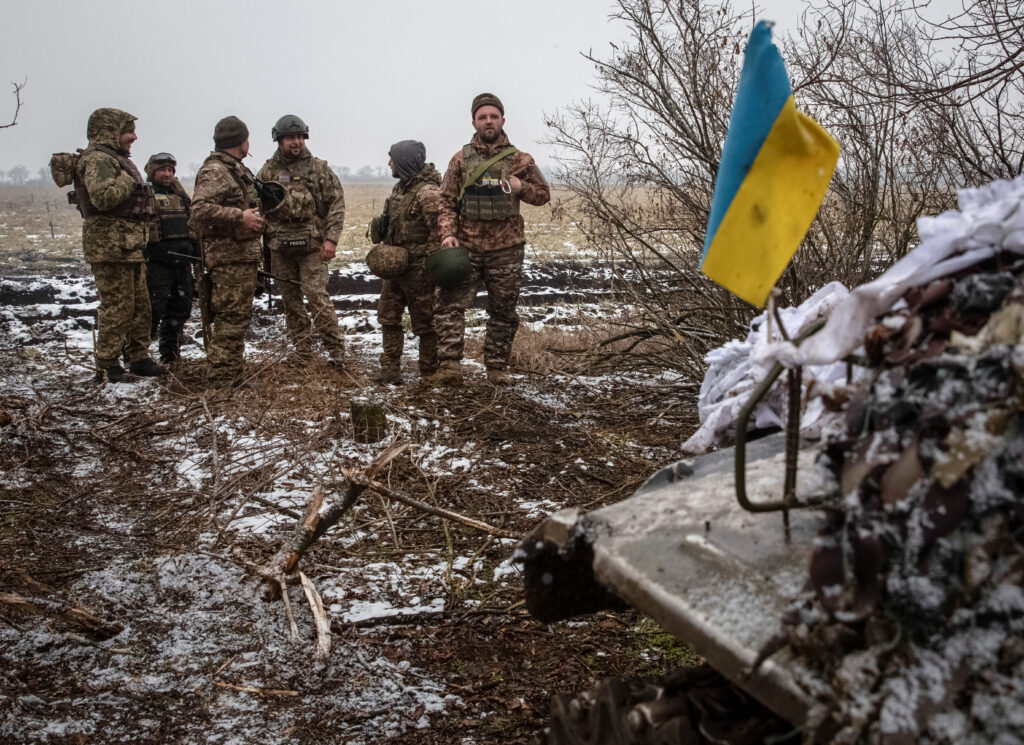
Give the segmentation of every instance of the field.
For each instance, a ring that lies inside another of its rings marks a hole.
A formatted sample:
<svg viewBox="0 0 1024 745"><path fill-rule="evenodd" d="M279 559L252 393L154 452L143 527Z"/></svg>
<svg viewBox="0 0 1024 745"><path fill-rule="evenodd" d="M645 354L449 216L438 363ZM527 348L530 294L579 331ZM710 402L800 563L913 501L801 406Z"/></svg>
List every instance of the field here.
<svg viewBox="0 0 1024 745"><path fill-rule="evenodd" d="M694 406L676 376L571 372L556 347L579 340L584 321L612 312L603 300L598 271L579 264L572 224L543 208L527 212L532 301L514 349L513 385L504 390L487 385L479 359L482 316L473 315L468 343L469 382L461 389L420 389L414 382L414 341L408 336L404 386L374 383L380 339L372 308L375 290L360 262L366 221L380 209L387 186L346 186L349 219L331 283L352 362L343 373L318 363L299 370L286 364L282 316L259 301L246 353L252 387L226 397L204 393L202 346L189 344L182 365L165 378L120 386L92 383L91 358L95 289L80 255L79 218L54 187L0 187L0 675L0 741L23 743L528 743L542 730L553 693L585 689L603 677L661 672L692 655L649 622L627 611L544 626L528 617L512 554L518 539L547 514L570 505L590 509L627 497L657 467L672 460L695 424ZM316 656L316 629L301 586L287 588L295 634L282 600L267 600L258 572L288 540L314 491L335 504L347 490L347 476L368 466L391 442L405 449L376 476L393 491L492 527L473 527L368 491L298 565L321 595L332 634L330 655ZM379 402L388 415L388 436L378 444L355 443L349 410L354 397Z"/></svg>
<svg viewBox="0 0 1024 745"><path fill-rule="evenodd" d="M0 264L6 276L22 274L88 273L81 259L81 219L77 211L67 203L66 190L52 185L0 186ZM392 187L386 184L349 184L344 186L346 198L346 220L336 259L330 268L339 269L365 256L370 244L365 236L370 219L380 213ZM523 205L529 241L536 259L573 258L578 237L570 218L563 215L562 207L569 194L554 189L552 203L542 208ZM185 185L190 192L192 184Z"/></svg>

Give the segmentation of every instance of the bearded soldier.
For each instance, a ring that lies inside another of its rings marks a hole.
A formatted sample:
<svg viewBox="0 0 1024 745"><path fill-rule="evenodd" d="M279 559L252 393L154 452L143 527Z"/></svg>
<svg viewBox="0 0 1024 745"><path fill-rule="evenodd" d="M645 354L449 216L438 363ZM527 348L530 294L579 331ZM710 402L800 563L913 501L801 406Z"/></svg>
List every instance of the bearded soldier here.
<svg viewBox="0 0 1024 745"><path fill-rule="evenodd" d="M205 273L202 282L210 281L209 308L212 320L207 348L208 368L207 385L218 388L242 384L244 337L250 323L261 250L259 238L266 226L253 174L241 161L249 152L249 133L245 123L232 115L217 122L214 131L215 151L208 156L197 174L189 222L190 231L202 242Z"/></svg>
<svg viewBox="0 0 1024 745"><path fill-rule="evenodd" d="M475 133L470 142L451 158L440 191L439 231L445 249L463 246L468 249L469 271L453 288L442 285L434 322L439 336L440 379L454 384L461 380L460 361L463 355L465 312L473 303L479 283L483 283L487 291L487 318L484 348L484 359L488 380L497 385L507 384L507 369L513 340L519 323L516 311L521 282L525 243L524 223L520 213L520 201L539 207L551 200L549 187L531 156L512 146L503 128L505 122L503 104L494 94L484 93L474 97L471 107L472 123Z"/></svg>
<svg viewBox="0 0 1024 745"><path fill-rule="evenodd" d="M267 240L270 250L272 270L277 277L298 282L301 286L285 282L278 284L284 307L287 333L294 348L297 361L306 362L313 358L311 325L315 329L325 348L330 364L339 368L344 362L344 338L339 327L333 304L327 292L328 264L335 256L344 221L345 207L343 191L338 179L324 160L312 156L305 143L309 135L308 126L296 115L284 115L272 128L272 138L278 145L278 149L259 171L259 180L278 183L288 191L287 204L268 217ZM304 295L312 316L312 323L303 303Z"/></svg>
<svg viewBox="0 0 1024 745"><path fill-rule="evenodd" d="M133 379L118 362L123 352L132 375L157 376L163 371L150 357L148 349L151 313L146 284L146 268L143 250L148 240L149 223L154 213L152 188L144 184L140 173L129 157L132 143L136 140L134 116L118 109L102 108L92 112L87 125L88 146L78 158L73 177L75 201L84 218L82 233L83 248L97 285L99 303L94 354L98 380L105 378L112 383L129 382Z"/></svg>
<svg viewBox="0 0 1024 745"><path fill-rule="evenodd" d="M192 263L201 256L197 243L188 236L188 216L191 199L175 175L176 161L172 154L163 152L150 156L145 168L147 177L154 187L157 216L150 233L150 242L147 247L147 281L152 312L152 336L159 339L158 345L161 363L174 365L180 357L180 346L185 324L191 314L193 291Z"/></svg>
<svg viewBox="0 0 1024 745"><path fill-rule="evenodd" d="M425 146L420 141L406 140L393 144L389 151L392 176L399 179L385 205L382 215L371 223L371 241L401 248L402 268L395 273L385 272L377 313L382 329L381 382L400 383L400 363L404 341L402 314L408 306L413 333L419 338L419 371L421 380L428 381L437 369L437 335L433 327L434 287L426 266L427 255L438 246L437 220L440 176L433 164L425 162Z"/></svg>

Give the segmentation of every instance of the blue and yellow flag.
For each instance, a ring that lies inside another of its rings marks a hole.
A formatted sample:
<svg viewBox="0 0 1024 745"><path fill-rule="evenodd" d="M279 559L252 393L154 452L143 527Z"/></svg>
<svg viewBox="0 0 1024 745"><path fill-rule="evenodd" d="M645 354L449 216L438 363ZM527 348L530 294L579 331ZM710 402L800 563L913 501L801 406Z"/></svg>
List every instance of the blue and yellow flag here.
<svg viewBox="0 0 1024 745"><path fill-rule="evenodd" d="M701 266L707 276L754 305L762 306L808 229L825 194L839 156L839 144L816 122L796 110L791 88L782 57L771 40L771 25L763 20L756 25L749 40L715 186Z"/></svg>

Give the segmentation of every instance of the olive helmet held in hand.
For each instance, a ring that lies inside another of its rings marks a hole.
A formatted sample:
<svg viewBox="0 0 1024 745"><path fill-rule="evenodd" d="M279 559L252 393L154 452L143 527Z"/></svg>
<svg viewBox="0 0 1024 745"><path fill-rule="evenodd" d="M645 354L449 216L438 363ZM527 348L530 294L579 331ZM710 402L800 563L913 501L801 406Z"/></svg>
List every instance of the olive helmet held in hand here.
<svg viewBox="0 0 1024 745"><path fill-rule="evenodd" d="M283 136L296 134L301 136L307 140L309 136L309 129L307 124L299 117L295 115L289 114L281 117L272 128L272 140L277 143Z"/></svg>
<svg viewBox="0 0 1024 745"><path fill-rule="evenodd" d="M434 283L444 289L452 289L458 286L468 275L470 271L470 256L467 248L460 245L440 249L429 255L427 261L427 266Z"/></svg>
<svg viewBox="0 0 1024 745"><path fill-rule="evenodd" d="M409 255L406 248L384 243L378 243L372 247L366 257L366 263L372 273L383 279L392 279L402 274L408 268Z"/></svg>

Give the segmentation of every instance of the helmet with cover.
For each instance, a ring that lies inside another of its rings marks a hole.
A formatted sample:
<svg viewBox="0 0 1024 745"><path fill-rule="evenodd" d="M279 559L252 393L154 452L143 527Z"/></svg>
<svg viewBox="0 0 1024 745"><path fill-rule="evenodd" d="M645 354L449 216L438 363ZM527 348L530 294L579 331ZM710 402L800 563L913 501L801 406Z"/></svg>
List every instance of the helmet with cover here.
<svg viewBox="0 0 1024 745"><path fill-rule="evenodd" d="M373 246L367 255L366 260L367 265L373 274L383 279L392 279L402 274L408 268L409 255L406 248L384 243L380 243Z"/></svg>

